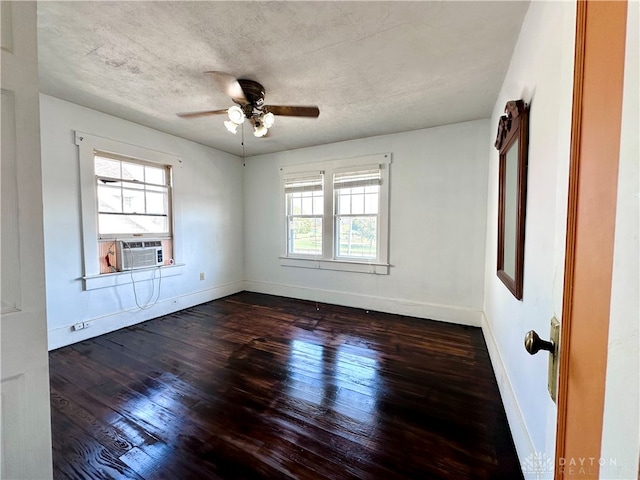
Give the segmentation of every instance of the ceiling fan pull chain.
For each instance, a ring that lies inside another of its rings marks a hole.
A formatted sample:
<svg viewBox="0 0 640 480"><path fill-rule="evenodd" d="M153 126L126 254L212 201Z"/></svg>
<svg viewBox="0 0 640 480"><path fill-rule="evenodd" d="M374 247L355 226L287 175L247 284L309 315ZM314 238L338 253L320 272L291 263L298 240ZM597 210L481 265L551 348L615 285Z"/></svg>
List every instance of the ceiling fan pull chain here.
<svg viewBox="0 0 640 480"><path fill-rule="evenodd" d="M242 155L243 160L244 162L245 154L244 135L244 124L242 124L242 129L241 133L242 137L241 137Z"/></svg>

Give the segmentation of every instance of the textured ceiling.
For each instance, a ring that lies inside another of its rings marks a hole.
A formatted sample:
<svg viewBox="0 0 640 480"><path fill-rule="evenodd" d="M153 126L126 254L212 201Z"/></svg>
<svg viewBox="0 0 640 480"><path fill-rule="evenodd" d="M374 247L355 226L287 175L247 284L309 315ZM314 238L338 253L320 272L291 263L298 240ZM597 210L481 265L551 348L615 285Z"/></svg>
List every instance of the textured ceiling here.
<svg viewBox="0 0 640 480"><path fill-rule="evenodd" d="M528 6L527 2L442 1L438 2L206 2L64 2L46 1L38 3L39 64L41 92L241 156L241 132L234 136L223 127L224 115L185 120L177 117L175 113L229 108L233 103L203 71L217 70L260 82L266 89L265 103L281 105L318 105L321 113L318 119L279 117L266 138L255 138L245 126L245 152L247 156L467 121L490 116Z"/></svg>

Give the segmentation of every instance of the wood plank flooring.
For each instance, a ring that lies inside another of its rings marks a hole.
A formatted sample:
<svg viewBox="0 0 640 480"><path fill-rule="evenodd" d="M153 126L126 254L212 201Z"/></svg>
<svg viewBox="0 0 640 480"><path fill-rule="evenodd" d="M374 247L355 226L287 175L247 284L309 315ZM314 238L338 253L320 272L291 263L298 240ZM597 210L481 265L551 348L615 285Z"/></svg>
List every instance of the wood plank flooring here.
<svg viewBox="0 0 640 480"><path fill-rule="evenodd" d="M518 479L522 476L480 329L266 295L244 292L50 352L50 364L54 475L56 479L244 479L273 478L330 479Z"/></svg>

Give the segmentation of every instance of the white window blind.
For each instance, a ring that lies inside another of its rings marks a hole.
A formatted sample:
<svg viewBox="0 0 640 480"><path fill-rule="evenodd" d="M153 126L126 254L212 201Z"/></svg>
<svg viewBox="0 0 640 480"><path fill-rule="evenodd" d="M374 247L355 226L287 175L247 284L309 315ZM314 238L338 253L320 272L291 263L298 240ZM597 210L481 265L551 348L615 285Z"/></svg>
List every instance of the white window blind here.
<svg viewBox="0 0 640 480"><path fill-rule="evenodd" d="M286 194L302 192L322 191L322 184L323 176L321 171L318 174L289 177L285 178L285 184L284 188Z"/></svg>
<svg viewBox="0 0 640 480"><path fill-rule="evenodd" d="M361 187L379 185L381 184L381 170L379 166L374 167L369 167L365 170L352 171L339 173L334 174L334 189L340 189Z"/></svg>

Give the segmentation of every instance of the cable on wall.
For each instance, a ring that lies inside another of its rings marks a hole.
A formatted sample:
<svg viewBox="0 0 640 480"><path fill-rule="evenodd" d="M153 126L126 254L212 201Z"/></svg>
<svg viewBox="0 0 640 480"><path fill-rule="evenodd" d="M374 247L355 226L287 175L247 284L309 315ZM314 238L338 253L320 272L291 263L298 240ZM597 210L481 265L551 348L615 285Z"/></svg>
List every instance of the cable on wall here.
<svg viewBox="0 0 640 480"><path fill-rule="evenodd" d="M153 273L152 284L152 290L151 294L149 298L152 300L155 292L155 287L156 271L160 272L159 273L158 282L158 291L154 301L145 305L140 305L136 288L136 282L134 276L134 270L135 269L131 268L130 273L134 296L135 301L136 305L140 310L144 310L149 309L156 305L159 299L161 291L162 273L161 266L159 266L154 269ZM123 242L125 245L125 251L127 251L129 255L130 265L134 266L133 265L133 255L131 251L131 248L128 242L124 241Z"/></svg>

